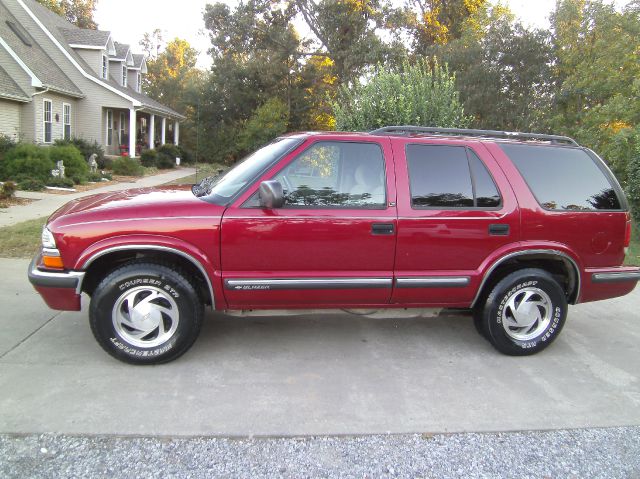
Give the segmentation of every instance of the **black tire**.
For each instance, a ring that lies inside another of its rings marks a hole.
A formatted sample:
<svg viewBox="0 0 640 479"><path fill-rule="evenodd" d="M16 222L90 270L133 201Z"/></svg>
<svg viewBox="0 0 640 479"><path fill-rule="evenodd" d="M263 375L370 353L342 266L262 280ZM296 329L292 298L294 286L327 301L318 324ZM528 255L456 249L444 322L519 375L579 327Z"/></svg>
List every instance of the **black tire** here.
<svg viewBox="0 0 640 479"><path fill-rule="evenodd" d="M567 300L563 290L554 278L544 270L529 268L516 271L506 276L496 284L487 298L482 311L480 325L487 338L497 350L507 355L518 356L530 355L541 351L551 344L560 333L565 323L568 309Z"/></svg>
<svg viewBox="0 0 640 479"><path fill-rule="evenodd" d="M101 281L92 295L89 312L91 329L97 341L106 352L119 360L132 364L155 364L169 362L184 354L192 345L199 334L204 314L203 304L195 288L187 275L172 266L145 261L132 262L114 270Z"/></svg>

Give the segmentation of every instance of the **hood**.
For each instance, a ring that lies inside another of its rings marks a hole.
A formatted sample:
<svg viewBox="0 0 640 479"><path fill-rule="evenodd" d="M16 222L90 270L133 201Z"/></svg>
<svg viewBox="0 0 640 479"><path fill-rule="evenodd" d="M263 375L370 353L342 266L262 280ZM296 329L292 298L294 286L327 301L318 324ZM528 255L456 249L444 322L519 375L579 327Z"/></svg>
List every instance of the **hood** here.
<svg viewBox="0 0 640 479"><path fill-rule="evenodd" d="M49 223L64 224L75 224L85 222L117 220L135 218L178 217L204 215L216 216L221 214L224 208L210 204L194 196L189 185L134 189L98 194L71 201L54 212L49 219Z"/></svg>

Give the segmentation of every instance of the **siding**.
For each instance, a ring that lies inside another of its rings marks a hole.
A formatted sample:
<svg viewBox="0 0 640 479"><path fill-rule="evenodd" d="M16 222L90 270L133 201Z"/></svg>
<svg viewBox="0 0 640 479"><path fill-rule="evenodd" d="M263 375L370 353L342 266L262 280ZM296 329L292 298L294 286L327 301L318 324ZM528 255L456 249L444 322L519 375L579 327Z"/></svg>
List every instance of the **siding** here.
<svg viewBox="0 0 640 479"><path fill-rule="evenodd" d="M20 136L20 123L21 103L2 99L0 99L0 133L11 137L15 140L18 140Z"/></svg>
<svg viewBox="0 0 640 479"><path fill-rule="evenodd" d="M76 53L84 59L87 64L91 67L96 75L101 76L102 72L102 58L103 50L98 50L75 49Z"/></svg>

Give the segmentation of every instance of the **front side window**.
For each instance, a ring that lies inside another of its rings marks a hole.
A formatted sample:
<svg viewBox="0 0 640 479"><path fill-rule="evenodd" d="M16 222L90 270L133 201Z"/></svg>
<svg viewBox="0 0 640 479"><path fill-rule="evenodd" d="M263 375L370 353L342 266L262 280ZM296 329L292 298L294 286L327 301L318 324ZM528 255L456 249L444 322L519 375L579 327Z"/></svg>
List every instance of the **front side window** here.
<svg viewBox="0 0 640 479"><path fill-rule="evenodd" d="M102 77L103 79L107 79L108 75L108 59L106 55L102 55Z"/></svg>
<svg viewBox="0 0 640 479"><path fill-rule="evenodd" d="M501 198L496 186L485 166L477 155L471 149L461 146L427 145L411 144L406 146L406 155L409 174L411 197L411 206L416 209L425 208L439 208L443 209L462 208L495 208L501 206Z"/></svg>
<svg viewBox="0 0 640 479"><path fill-rule="evenodd" d="M373 143L360 143L327 141L316 143L306 150L275 177L283 186L285 193L285 207L302 208L362 208L383 209L386 205L386 186L384 167L384 159L380 145Z"/></svg>
<svg viewBox="0 0 640 479"><path fill-rule="evenodd" d="M127 85L127 69L126 65L123 65L122 68L122 85L126 87Z"/></svg>
<svg viewBox="0 0 640 479"><path fill-rule="evenodd" d="M64 139L71 139L71 105L64 103L63 106L63 117L64 135Z"/></svg>
<svg viewBox="0 0 640 479"><path fill-rule="evenodd" d="M49 100L44 100L43 107L43 137L45 143L52 143L52 102Z"/></svg>
<svg viewBox="0 0 640 479"><path fill-rule="evenodd" d="M545 145L501 144L502 149L516 166L541 206L549 210L569 210L578 211L601 210L621 210L621 202L610 179L587 152L580 148Z"/></svg>
<svg viewBox="0 0 640 479"><path fill-rule="evenodd" d="M107 145L111 146L113 142L113 114L112 110L107 110Z"/></svg>

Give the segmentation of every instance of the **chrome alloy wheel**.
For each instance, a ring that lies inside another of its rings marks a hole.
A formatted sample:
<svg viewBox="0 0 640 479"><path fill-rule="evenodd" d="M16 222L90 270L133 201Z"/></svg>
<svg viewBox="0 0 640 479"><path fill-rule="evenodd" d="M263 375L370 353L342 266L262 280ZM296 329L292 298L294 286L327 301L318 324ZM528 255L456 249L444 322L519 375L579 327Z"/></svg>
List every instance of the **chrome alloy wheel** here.
<svg viewBox="0 0 640 479"><path fill-rule="evenodd" d="M553 311L552 303L548 295L543 290L533 287L527 287L514 292L507 300L502 312L502 324L507 335L513 339L519 341L527 341L535 338L541 335L549 325L552 319Z"/></svg>
<svg viewBox="0 0 640 479"><path fill-rule="evenodd" d="M151 348L162 344L169 340L176 331L179 321L179 312L177 304L169 294L161 289L151 286L141 286L129 290L123 293L116 301L112 311L112 321L116 332L123 340L133 346L144 348Z"/></svg>

